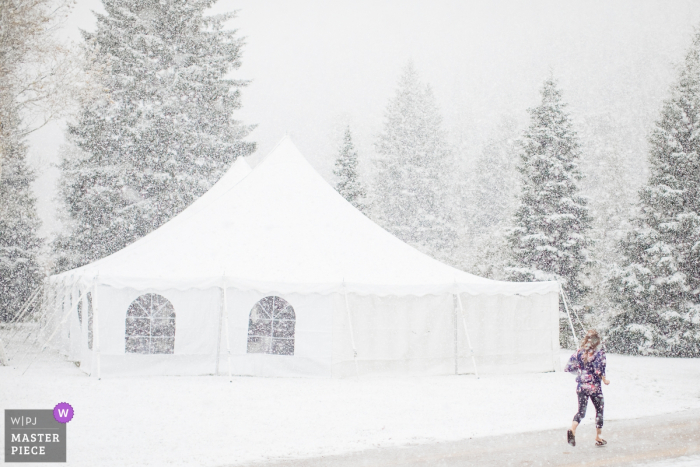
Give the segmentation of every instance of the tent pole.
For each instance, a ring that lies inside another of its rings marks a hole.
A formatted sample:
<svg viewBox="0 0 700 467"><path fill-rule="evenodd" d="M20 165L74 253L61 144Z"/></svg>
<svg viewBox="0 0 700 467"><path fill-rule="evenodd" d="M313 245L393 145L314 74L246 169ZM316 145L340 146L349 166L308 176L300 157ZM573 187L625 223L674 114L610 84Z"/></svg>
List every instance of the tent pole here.
<svg viewBox="0 0 700 467"><path fill-rule="evenodd" d="M81 365L82 367L83 361L87 359L87 353L92 349L89 349L90 315L89 317L87 297L88 288L86 286L81 290L80 286L78 286L78 295L79 293L78 302L81 307L81 311L83 318L84 325L82 326L81 341ZM89 372L85 368L85 372L92 376L92 355L90 355L90 365Z"/></svg>
<svg viewBox="0 0 700 467"><path fill-rule="evenodd" d="M92 303L94 320L93 325L93 349L96 353L97 376L99 381L101 378L101 355L99 325L99 312L97 292L97 280L95 280L93 288Z"/></svg>
<svg viewBox="0 0 700 467"><path fill-rule="evenodd" d="M573 337L577 348L579 347L578 341L571 316L567 304L564 294L564 291L562 286L560 282L560 289L562 296L563 303L567 314L568 319L572 332Z"/></svg>
<svg viewBox="0 0 700 467"><path fill-rule="evenodd" d="M77 317L78 321L78 332L77 337L71 336L71 340L77 339L77 344L75 344L77 347L78 359L79 363L82 359L82 346L83 328L83 324L82 309L81 311L81 315ZM71 306L76 303L76 316L77 314L77 303L81 298L79 292L79 290L76 285L77 281L72 284L71 289Z"/></svg>
<svg viewBox="0 0 700 467"><path fill-rule="evenodd" d="M219 326L219 330L217 342L216 365L216 375L219 376L220 372L220 362L221 344L223 320L224 300L224 294L225 282L221 289L220 298L220 307Z"/></svg>
<svg viewBox="0 0 700 467"><path fill-rule="evenodd" d="M224 324L225 330L227 351L228 371L229 381L232 382L231 361L230 341L229 334L229 325L227 307L227 295L226 291L227 289L226 284L224 279L223 298L223 306Z"/></svg>
<svg viewBox="0 0 700 467"><path fill-rule="evenodd" d="M476 375L477 379L479 379L479 377L475 358L473 349L470 340L470 338L467 327L466 320L460 294L458 292L457 298L459 305L463 324L468 344Z"/></svg>
<svg viewBox="0 0 700 467"><path fill-rule="evenodd" d="M453 304L452 317L454 333L454 339L453 337L454 345L454 356L455 362L454 367L455 375L458 375L458 364L459 354L458 335L457 312L457 298L456 294L453 294Z"/></svg>
<svg viewBox="0 0 700 467"><path fill-rule="evenodd" d="M356 376L359 380L359 373L357 359L357 353L355 341L354 337L354 333L347 294L347 289L343 280L343 285L344 297L345 305L348 318L349 328L353 353L354 364L355 368Z"/></svg>

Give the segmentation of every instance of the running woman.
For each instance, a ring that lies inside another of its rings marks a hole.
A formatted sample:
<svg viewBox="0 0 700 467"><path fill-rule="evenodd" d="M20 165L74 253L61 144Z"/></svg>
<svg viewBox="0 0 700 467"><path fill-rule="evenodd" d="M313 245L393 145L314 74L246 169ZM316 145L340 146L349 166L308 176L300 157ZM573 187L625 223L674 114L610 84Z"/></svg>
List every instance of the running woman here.
<svg viewBox="0 0 700 467"><path fill-rule="evenodd" d="M606 358L604 350L598 350L601 340L596 330L589 330L582 341L580 349L572 355L564 370L568 372L577 372L577 383L578 411L574 417L571 429L567 433L567 440L572 446L576 446L575 437L576 429L580 422L585 416L589 397L595 408L596 412L596 435L595 442L596 446L603 446L608 443L601 437L603 423L604 401L601 384L601 379L607 386L610 382L606 377Z"/></svg>

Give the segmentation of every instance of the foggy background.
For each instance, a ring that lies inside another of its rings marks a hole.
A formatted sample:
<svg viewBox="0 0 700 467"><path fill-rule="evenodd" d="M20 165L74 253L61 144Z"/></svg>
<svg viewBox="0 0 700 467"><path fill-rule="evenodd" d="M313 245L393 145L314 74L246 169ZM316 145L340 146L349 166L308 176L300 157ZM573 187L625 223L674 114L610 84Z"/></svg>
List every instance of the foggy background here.
<svg viewBox="0 0 700 467"><path fill-rule="evenodd" d="M646 138L658 113L700 17L700 1L500 1L478 2L450 1L286 1L219 0L211 12L239 10L238 17L230 23L246 38L241 68L234 73L235 78L252 80L242 91L242 108L235 117L245 123L258 125L247 139L258 143L258 151L248 159L254 166L287 132L316 169L329 180L344 126L351 125L363 175L369 172L376 136L381 130L384 109L394 93L402 69L411 59L423 80L433 87L450 141L463 167L468 171L488 140L502 135L505 121L508 133L521 132L528 123L527 108L537 105L542 82L552 74L559 82L582 143L583 192L594 190L601 176L606 175L608 160L600 154L614 153L622 167L617 175L633 195L643 180L646 161ZM60 227L55 218L55 187L59 146L63 143L63 123L50 124L30 137L30 164L40 173L35 185L44 236ZM79 0L61 34L79 43L79 29L94 30L95 20L91 11L103 11L99 0Z"/></svg>

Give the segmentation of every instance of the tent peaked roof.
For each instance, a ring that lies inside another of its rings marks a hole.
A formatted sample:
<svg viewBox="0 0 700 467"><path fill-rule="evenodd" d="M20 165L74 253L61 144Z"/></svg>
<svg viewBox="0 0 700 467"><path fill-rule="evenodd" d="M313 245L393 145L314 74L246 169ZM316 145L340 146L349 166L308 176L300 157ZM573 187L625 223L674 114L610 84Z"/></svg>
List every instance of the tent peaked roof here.
<svg viewBox="0 0 700 467"><path fill-rule="evenodd" d="M309 164L289 138L285 137L253 171L234 183L230 172L206 194L178 216L143 239L108 257L64 274L68 277L96 280L116 287L151 288L203 288L223 285L274 293L329 293L346 291L355 293L381 295L415 295L440 294L459 290L470 293L517 294L545 293L558 290L557 282L517 283L494 281L469 274L439 262L399 240L370 220L339 195Z"/></svg>

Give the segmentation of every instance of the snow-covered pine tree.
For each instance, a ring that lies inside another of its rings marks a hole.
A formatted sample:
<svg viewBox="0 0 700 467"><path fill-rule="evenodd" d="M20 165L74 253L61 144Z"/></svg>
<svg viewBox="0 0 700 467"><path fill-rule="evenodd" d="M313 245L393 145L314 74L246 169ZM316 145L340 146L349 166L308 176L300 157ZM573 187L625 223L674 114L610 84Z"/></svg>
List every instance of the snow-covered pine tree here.
<svg viewBox="0 0 700 467"><path fill-rule="evenodd" d="M519 169L521 176L521 190L518 207L515 216L515 225L508 235L512 253L512 265L506 269L510 279L519 281L556 280L560 282L573 302L580 303L587 290L583 282L586 267L591 263L588 249L591 243L588 237L591 222L586 199L580 195L578 183L582 177L577 161L580 157L578 139L562 100L561 93L553 79L547 79L541 92L542 104L530 110L531 122L522 139L521 162Z"/></svg>
<svg viewBox="0 0 700 467"><path fill-rule="evenodd" d="M517 174L517 151L516 147L517 133L515 121L510 119L502 119L497 132L498 136L488 140L482 152L477 159L474 167L473 186L473 194L472 198L474 209L471 221L475 230L480 234L492 232L505 222L509 221L515 209L518 185Z"/></svg>
<svg viewBox="0 0 700 467"><path fill-rule="evenodd" d="M360 181L357 169L359 164L357 152L352 142L352 136L349 126L345 130L343 141L337 158L335 162L335 168L333 172L338 179L336 186L336 190L349 202L361 212L365 212L366 204L366 192Z"/></svg>
<svg viewBox="0 0 700 467"><path fill-rule="evenodd" d="M75 267L111 254L155 229L189 205L215 183L237 157L251 154L255 145L241 140L252 130L231 117L240 106L240 89L246 82L229 79L230 70L239 68L243 43L234 31L223 27L235 14L203 16L216 0L103 0L106 15L97 14L97 32L85 34L87 45L105 71L99 76L104 94L84 105L77 123L69 125L68 135L72 148L61 163L60 193L66 208L69 230L54 241L57 271Z"/></svg>
<svg viewBox="0 0 700 467"><path fill-rule="evenodd" d="M462 236L461 248L469 249L469 259L465 269L481 276L501 280L505 278L505 269L510 256L510 249L505 238L517 206L517 196L519 192L517 138L518 137L515 119L504 117L476 159L473 167L464 179L466 183L466 195L462 202L463 225L467 226Z"/></svg>
<svg viewBox="0 0 700 467"><path fill-rule="evenodd" d="M639 192L639 209L633 220L635 227L620 244L623 261L612 271L609 283L611 298L620 305L619 313L612 318L608 338L610 348L624 353L692 357L700 356L700 33L696 33L687 55L678 80L671 88L670 97L664 102L659 119L649 138L649 155L650 175L647 183Z"/></svg>
<svg viewBox="0 0 700 467"><path fill-rule="evenodd" d="M442 119L430 87L421 83L413 65L409 63L401 76L397 92L387 107L383 132L379 136L376 148L378 154L377 169L372 198L377 201L372 211L376 221L390 232L402 240L435 257L448 260L455 243L455 233L451 224L452 214L448 194L452 185L452 154L446 142L446 135L442 128Z"/></svg>
<svg viewBox="0 0 700 467"><path fill-rule="evenodd" d="M11 320L34 291L41 283L42 275L38 262L42 242L37 233L40 223L36 212L35 199L31 191L31 184L36 176L26 165L27 146L15 137L10 136L0 140L4 156L3 167L0 177L0 322L6 322ZM19 118L10 114L11 119L4 120L4 125L20 125ZM16 132L7 132L11 135Z"/></svg>

